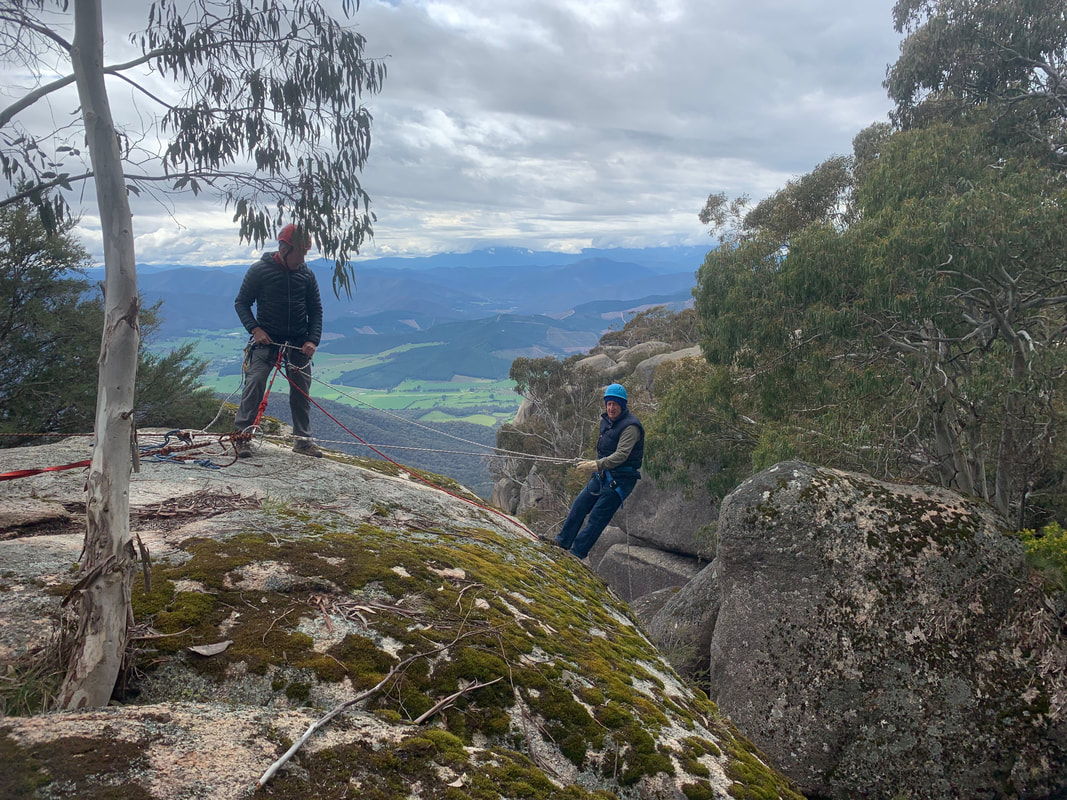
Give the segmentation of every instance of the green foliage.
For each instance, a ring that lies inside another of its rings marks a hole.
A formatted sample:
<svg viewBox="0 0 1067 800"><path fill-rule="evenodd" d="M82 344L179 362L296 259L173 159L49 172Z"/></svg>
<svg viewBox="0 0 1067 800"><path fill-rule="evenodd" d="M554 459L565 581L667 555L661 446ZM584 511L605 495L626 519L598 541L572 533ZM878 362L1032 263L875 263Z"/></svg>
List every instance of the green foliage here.
<svg viewBox="0 0 1067 800"><path fill-rule="evenodd" d="M119 66L103 64L104 72L120 75L138 87L138 72L146 69L167 79L179 94L155 110L163 141L159 151L141 149L139 141L157 142L160 138L139 130L124 136L124 158L138 164L124 176L130 191L137 194L164 181L173 190L213 194L233 210L241 238L259 245L273 237L275 228L294 220L302 225L325 255L335 258L334 291L352 291L350 259L371 232L373 216L358 177L369 154L371 114L362 104L364 95L380 92L386 73L384 61L364 58L366 38L340 22L317 0L269 0L254 5L207 0L191 5L160 0L148 6L146 28L129 36L142 55ZM78 191L76 183L93 175L82 133L77 128L53 130L50 126L41 130L21 129L22 135L6 137L0 152L0 175L24 188L15 197L30 197L50 229L71 217L66 197ZM42 0L18 4L0 17L0 46L29 61L30 72L52 75L56 51L68 58L72 49L56 30ZM13 120L37 98L28 96L0 111L0 126L11 131ZM62 76L40 90L45 95L68 84ZM343 0L340 11L347 17L359 3ZM149 91L138 95L146 104L157 99ZM64 2L57 14L70 11Z"/></svg>
<svg viewBox="0 0 1067 800"><path fill-rule="evenodd" d="M599 346L618 346L631 347L642 342L661 341L680 348L697 344L699 340L699 323L695 311L690 308L677 312L672 312L664 306L657 306L639 313L627 321L621 330L605 333L600 339Z"/></svg>
<svg viewBox="0 0 1067 800"><path fill-rule="evenodd" d="M64 223L61 231L49 236L32 206L26 203L0 208L0 434L82 433L93 429L103 309L100 301L90 297L91 287L79 276L88 256L71 234L72 222ZM192 344L159 356L141 352L137 374L135 419L140 426L188 426L204 424L213 416L217 405L211 391L198 386L205 364L189 358ZM141 311L144 328L151 332L159 312L159 305ZM30 442L33 436L0 440L0 446Z"/></svg>
<svg viewBox="0 0 1067 800"><path fill-rule="evenodd" d="M1057 523L1050 523L1038 531L1026 529L1019 532L1029 558L1036 566L1054 577L1061 586L1067 587L1067 531Z"/></svg>
<svg viewBox="0 0 1067 800"><path fill-rule="evenodd" d="M927 124L935 119L961 119L977 106L992 103L1002 108L1003 122L1024 139L1036 142L1050 154L1067 143L1067 130L1062 126L1067 89L1062 79L1067 48L1067 21L1061 0L992 0L984 3L971 0L898 0L894 8L895 29L905 34L899 59L889 70L885 84L891 99L896 103L895 120L904 127Z"/></svg>
<svg viewBox="0 0 1067 800"><path fill-rule="evenodd" d="M35 432L78 432L91 429L96 393L96 365L103 314L99 304L84 298L89 285L78 275L86 265L87 255L70 231L74 223L67 222L54 236L48 236L35 211L27 202L0 209L0 432L21 434Z"/></svg>
<svg viewBox="0 0 1067 800"><path fill-rule="evenodd" d="M1061 254L1067 250L1067 192L1060 168L1067 131L1063 74L1067 26L1060 1L898 0L893 12L897 30L908 35L885 83L896 106L895 127L875 124L856 136L852 158L832 157L748 211L748 199L712 194L698 216L718 234L722 246L707 255L694 292L708 367L685 367L657 378L659 413L650 428L648 455L651 471L678 476L692 464L721 463L710 488L720 494L752 471L791 457L892 478L928 480L988 499L1004 514L1041 521L1067 514L1063 487L1067 464L1055 437L1064 420L1062 377L1065 369L1063 300L1067 287Z"/></svg>
<svg viewBox="0 0 1067 800"><path fill-rule="evenodd" d="M140 427L201 427L209 422L217 410L218 402L210 389L201 385L199 381L206 367L206 362L190 357L196 345L189 343L165 354L157 355L142 351L137 373L135 418Z"/></svg>
<svg viewBox="0 0 1067 800"><path fill-rule="evenodd" d="M657 412L646 421L645 469L650 476L660 481L684 484L688 482L691 466L698 466L707 477L708 488L715 494L722 495L750 473L752 452L758 432L756 424L736 412L728 397L734 387L725 370L712 370L705 361L694 359L667 363L657 369Z"/></svg>
<svg viewBox="0 0 1067 800"><path fill-rule="evenodd" d="M785 187L759 203L744 219L744 229L760 233L782 243L788 242L793 234L815 224L845 222L849 216L849 208L844 202L853 183L851 157L835 156L818 165L809 173L787 183Z"/></svg>
<svg viewBox="0 0 1067 800"><path fill-rule="evenodd" d="M695 292L709 366L704 377L677 375L662 407L666 417L656 432L665 439L649 455L662 465L657 449L686 464L718 455L736 480L750 461L752 470L792 457L883 476L929 480L990 499L1003 513L1022 513L1021 498L1039 485L1055 484L1058 477L1052 434L1062 420L1061 375L1065 365L1061 299L1067 292L1060 256L1067 248L1067 192L1058 175L1024 149L1008 146L974 115L968 126L943 124L889 135L873 129L858 144L864 177L849 196L851 225L797 214L778 198L761 214L735 218L739 228L705 259Z"/></svg>

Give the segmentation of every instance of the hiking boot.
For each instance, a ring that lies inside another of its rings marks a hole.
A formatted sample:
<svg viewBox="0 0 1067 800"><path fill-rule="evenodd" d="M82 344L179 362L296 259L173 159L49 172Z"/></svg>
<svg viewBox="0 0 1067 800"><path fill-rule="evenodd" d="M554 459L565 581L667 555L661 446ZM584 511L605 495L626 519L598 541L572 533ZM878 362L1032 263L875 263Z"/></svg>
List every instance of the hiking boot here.
<svg viewBox="0 0 1067 800"><path fill-rule="evenodd" d="M253 454L250 441L246 440L236 440L235 445L237 458L244 459L251 458Z"/></svg>
<svg viewBox="0 0 1067 800"><path fill-rule="evenodd" d="M315 445L311 440L301 439L296 441L293 448L293 452L311 457L322 458L324 454L322 450Z"/></svg>

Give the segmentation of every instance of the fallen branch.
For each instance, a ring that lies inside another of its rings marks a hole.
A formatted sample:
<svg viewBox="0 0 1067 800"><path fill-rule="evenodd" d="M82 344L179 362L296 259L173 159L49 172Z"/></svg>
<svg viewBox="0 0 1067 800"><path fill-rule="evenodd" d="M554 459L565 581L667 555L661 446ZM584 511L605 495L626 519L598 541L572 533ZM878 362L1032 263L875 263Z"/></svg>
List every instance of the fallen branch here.
<svg viewBox="0 0 1067 800"><path fill-rule="evenodd" d="M312 735L341 713L376 693L391 681L395 675L412 662L421 658L428 658L449 649L465 638L486 633L486 630L475 630L456 636L451 642L426 652L412 655L398 662L380 682L355 697L340 704L310 725L306 732L278 759L266 770L259 780L257 790L263 787L296 753ZM441 703L448 702L451 697Z"/></svg>
<svg viewBox="0 0 1067 800"><path fill-rule="evenodd" d="M401 668L411 661L412 656L396 666L376 685L353 698L340 704L311 725L299 740L292 745L287 751L266 770L259 780L257 789L264 787L283 765L289 761L306 741L317 731L342 712L375 693L394 677Z"/></svg>
<svg viewBox="0 0 1067 800"><path fill-rule="evenodd" d="M412 724L419 725L442 709L451 705L455 700L464 695L479 689L496 683L503 679L501 676L485 683L480 683L476 682L468 686L441 700L413 721Z"/></svg>

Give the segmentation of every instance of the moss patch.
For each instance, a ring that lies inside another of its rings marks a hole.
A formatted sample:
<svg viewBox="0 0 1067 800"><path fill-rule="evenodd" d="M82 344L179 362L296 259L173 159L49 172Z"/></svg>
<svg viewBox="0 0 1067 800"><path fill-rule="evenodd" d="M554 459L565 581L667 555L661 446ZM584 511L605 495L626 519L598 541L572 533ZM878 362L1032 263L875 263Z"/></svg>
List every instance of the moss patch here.
<svg viewBox="0 0 1067 800"><path fill-rule="evenodd" d="M757 756L755 747L738 735L727 747L728 763L726 769L726 776L735 782L728 789L729 794L737 800L804 800L804 796L795 791L788 779L774 772L762 759Z"/></svg>
<svg viewBox="0 0 1067 800"><path fill-rule="evenodd" d="M144 763L145 745L121 741L109 736L106 729L100 738L64 737L50 742L28 746L21 746L0 727L0 760L4 765L4 776L0 783L0 800L23 800L40 795L46 789L51 797L77 797L81 800L151 800L152 795L140 784L128 780L116 786L113 776Z"/></svg>
<svg viewBox="0 0 1067 800"><path fill-rule="evenodd" d="M140 668L160 658L181 659L210 680L223 680L241 672L264 675L278 705L314 703L314 682L350 681L354 691L366 691L396 672L362 707L391 723L414 720L444 701L427 722L443 729L416 733L399 746L373 751L358 745L300 755L299 764L309 772L278 776L269 791L275 797L358 795L364 800L409 796L409 787L447 767L465 776L462 786L421 787L422 797L601 797L573 787L554 788L541 768L505 745L522 749L524 741L511 727L515 703L520 700L532 712L534 725L579 770L594 770L621 786L635 786L646 777L676 773L676 761L696 785L710 773L700 759L718 751L714 743L684 745L680 754L659 743L659 732L676 724L709 726L716 736L731 738L704 694L695 691L684 700L669 696L662 680L640 665L659 660L636 626L622 623L629 611L571 558L547 555L541 543L520 541L487 530L409 531L402 535L333 515L265 504L260 525L222 540L193 538L180 545L189 557L181 564L153 566L153 592L134 591L137 618L170 636L151 642ZM321 625L324 615L355 626L323 653L316 650L306 625ZM227 650L206 658L187 653L188 646L231 640ZM464 772L469 747L490 743L477 770Z"/></svg>

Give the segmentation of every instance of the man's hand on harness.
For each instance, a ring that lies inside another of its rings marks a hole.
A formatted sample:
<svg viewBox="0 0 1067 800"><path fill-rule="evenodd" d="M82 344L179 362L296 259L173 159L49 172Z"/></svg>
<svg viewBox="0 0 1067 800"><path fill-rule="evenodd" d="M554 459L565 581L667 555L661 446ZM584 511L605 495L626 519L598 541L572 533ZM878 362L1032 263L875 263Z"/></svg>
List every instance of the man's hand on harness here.
<svg viewBox="0 0 1067 800"><path fill-rule="evenodd" d="M576 466L578 472L584 475L590 475L597 471L597 464L595 460L580 460Z"/></svg>
<svg viewBox="0 0 1067 800"><path fill-rule="evenodd" d="M257 326L253 328L251 333L253 341L255 345L263 346L273 344L272 340L268 333L262 328ZM299 350L309 359L312 358L317 349L316 345L310 341L306 341Z"/></svg>
<svg viewBox="0 0 1067 800"><path fill-rule="evenodd" d="M256 345L268 345L272 343L272 341L268 333L262 328L258 326L252 329L251 333L253 340Z"/></svg>

